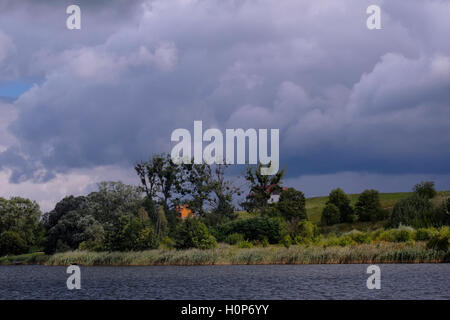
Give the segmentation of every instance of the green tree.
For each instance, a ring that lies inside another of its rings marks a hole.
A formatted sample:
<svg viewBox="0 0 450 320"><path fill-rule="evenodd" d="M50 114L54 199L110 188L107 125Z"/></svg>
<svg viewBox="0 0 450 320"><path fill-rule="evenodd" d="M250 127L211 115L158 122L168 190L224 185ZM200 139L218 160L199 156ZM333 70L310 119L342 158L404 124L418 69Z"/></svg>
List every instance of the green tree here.
<svg viewBox="0 0 450 320"><path fill-rule="evenodd" d="M293 188L289 188L286 190L282 190L279 201L276 206L282 216L287 220L298 219L296 220L307 219L305 203L306 203L304 194L300 191Z"/></svg>
<svg viewBox="0 0 450 320"><path fill-rule="evenodd" d="M350 200L343 190L339 188L332 190L329 195L329 198L328 203L334 204L339 210L340 216L340 222L353 222L355 219L354 213L352 208L350 205Z"/></svg>
<svg viewBox="0 0 450 320"><path fill-rule="evenodd" d="M105 248L109 251L131 251L157 248L158 244L157 236L152 226L135 216L128 214L123 214L116 220L114 224L107 229L105 236Z"/></svg>
<svg viewBox="0 0 450 320"><path fill-rule="evenodd" d="M324 225L333 225L341 222L341 218L339 210L339 209L335 204L331 203L327 203L325 207L322 212L321 223Z"/></svg>
<svg viewBox="0 0 450 320"><path fill-rule="evenodd" d="M261 210L262 215L265 215L267 207L269 206L268 201L273 193L281 191L281 185L283 176L284 178L285 171L283 170L278 171L275 175L265 175L261 174L261 170L262 164L260 163L256 166L248 166L246 173L245 178L250 185L250 192L247 198L247 201L241 204L246 210L251 211L257 209Z"/></svg>
<svg viewBox="0 0 450 320"><path fill-rule="evenodd" d="M18 234L28 247L40 247L42 240L43 228L40 222L41 212L38 204L34 201L19 197L14 197L8 200L0 198L0 233L7 231L11 231Z"/></svg>
<svg viewBox="0 0 450 320"><path fill-rule="evenodd" d="M186 202L188 203L190 208L197 214L202 217L206 215L205 205L212 202L212 171L211 166L204 164L197 164L191 163L191 164L182 164L183 172L183 177L182 179L183 183L182 194L189 197Z"/></svg>
<svg viewBox="0 0 450 320"><path fill-rule="evenodd" d="M387 218L387 211L383 210L379 197L379 191L371 189L370 190L366 190L361 193L355 206L355 212L358 217L360 221L372 221L372 222L380 220Z"/></svg>
<svg viewBox="0 0 450 320"><path fill-rule="evenodd" d="M217 165L212 171L211 179L212 205L212 209L209 216L213 218L209 220L215 220L210 225L214 225L235 219L237 216L235 212L235 207L233 204L233 195L241 196L241 191L239 187L235 186L234 181L225 178L225 171L228 165Z"/></svg>
<svg viewBox="0 0 450 320"><path fill-rule="evenodd" d="M143 161L135 166L135 170L141 182L141 185L146 195L147 199L146 203L155 209L159 204L163 205L168 223L171 228L176 225L176 207L179 203L179 198L184 195L184 191L182 187L183 181L183 171L181 165L173 162L169 154L161 154L155 155L147 162ZM153 214L157 214L156 210L148 210ZM153 221L156 217L152 217Z"/></svg>
<svg viewBox="0 0 450 320"><path fill-rule="evenodd" d="M90 243L98 243L98 240L102 238L104 233L103 228L95 218L85 212L72 211L62 216L56 225L49 229L47 233L47 241L45 251L48 253L58 252L78 249L81 243L85 242Z"/></svg>
<svg viewBox="0 0 450 320"><path fill-rule="evenodd" d="M420 194L416 193L411 196L400 200L396 203L391 214L389 222L390 226L394 227L398 227L400 225L406 225L416 227L426 227L431 226L435 224L434 210L430 200L429 199L419 195Z"/></svg>
<svg viewBox="0 0 450 320"><path fill-rule="evenodd" d="M29 247L24 240L20 237L19 233L12 231L6 231L0 234L0 256L9 255L7 254L15 255L25 253L28 251Z"/></svg>
<svg viewBox="0 0 450 320"><path fill-rule="evenodd" d="M142 191L138 188L134 186L125 184L120 181L116 182L112 181L102 182L97 184L98 190L89 194L84 205L86 210L98 221L103 224L112 222L116 217L126 213L131 213L136 215L140 209L144 204L144 199L142 195Z"/></svg>

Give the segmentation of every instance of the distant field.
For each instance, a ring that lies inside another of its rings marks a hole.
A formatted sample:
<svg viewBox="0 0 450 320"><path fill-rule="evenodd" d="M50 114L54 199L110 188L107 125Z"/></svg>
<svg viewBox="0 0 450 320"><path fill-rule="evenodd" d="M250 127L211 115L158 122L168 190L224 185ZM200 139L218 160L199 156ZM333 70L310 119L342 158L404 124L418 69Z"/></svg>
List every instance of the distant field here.
<svg viewBox="0 0 450 320"><path fill-rule="evenodd" d="M306 201L306 205L307 213L309 220L315 223L319 223L321 218L321 213L325 205L328 200L328 196L323 197L319 197L309 198ZM402 192L400 193L380 193L380 199L382 207L386 209L391 210L397 201L412 194L411 192ZM433 200L434 203L440 203L444 199L450 197L450 191L439 191L437 196ZM348 195L351 200L351 204L355 205L360 194L350 194Z"/></svg>

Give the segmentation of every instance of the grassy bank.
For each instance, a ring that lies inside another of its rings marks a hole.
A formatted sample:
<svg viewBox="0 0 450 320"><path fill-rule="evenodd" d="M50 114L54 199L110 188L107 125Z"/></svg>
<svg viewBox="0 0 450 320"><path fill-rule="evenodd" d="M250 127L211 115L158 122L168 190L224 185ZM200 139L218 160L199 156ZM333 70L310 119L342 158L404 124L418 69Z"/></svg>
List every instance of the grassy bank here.
<svg viewBox="0 0 450 320"><path fill-rule="evenodd" d="M46 256L42 254L32 254L0 259L0 264L7 265L14 262L25 264L40 264L54 266L63 266L73 264L89 266L136 266L159 265L221 265L272 264L331 264L380 263L437 263L450 261L450 254L426 248L425 243L417 242L413 244L403 243L387 243L365 244L344 247L336 246L329 247L313 246L293 246L289 248L274 246L243 249L234 246L222 245L215 249L207 250L192 249L188 250L153 250L137 252L98 252L76 251L60 253L50 256Z"/></svg>

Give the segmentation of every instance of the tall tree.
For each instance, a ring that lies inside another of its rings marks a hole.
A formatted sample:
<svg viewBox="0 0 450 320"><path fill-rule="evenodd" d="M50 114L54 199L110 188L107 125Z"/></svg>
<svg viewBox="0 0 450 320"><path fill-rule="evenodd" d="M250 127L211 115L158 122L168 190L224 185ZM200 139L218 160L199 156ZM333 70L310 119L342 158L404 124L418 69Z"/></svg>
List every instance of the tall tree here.
<svg viewBox="0 0 450 320"><path fill-rule="evenodd" d="M261 169L262 165L261 163L256 166L251 166L247 168L246 175L245 177L250 185L250 192L246 203L243 204L243 206L250 210L256 209L260 209L262 214L264 215L268 206L268 201L273 193L281 190L282 179L285 173L284 169L279 171L273 175L265 175L261 174Z"/></svg>
<svg viewBox="0 0 450 320"><path fill-rule="evenodd" d="M168 210L176 201L172 202L181 191L180 170L180 165L174 163L168 154L158 154L160 155L155 155L147 162L142 162L136 165L135 169L140 179L143 188L148 198L163 205L165 210Z"/></svg>

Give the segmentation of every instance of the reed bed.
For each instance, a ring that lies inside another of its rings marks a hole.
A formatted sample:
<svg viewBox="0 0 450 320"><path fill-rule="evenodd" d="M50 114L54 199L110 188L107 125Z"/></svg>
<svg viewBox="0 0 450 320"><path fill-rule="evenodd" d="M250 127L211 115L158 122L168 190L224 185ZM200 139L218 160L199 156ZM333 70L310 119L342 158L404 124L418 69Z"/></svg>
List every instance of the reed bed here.
<svg viewBox="0 0 450 320"><path fill-rule="evenodd" d="M215 249L205 250L194 249L186 250L154 250L135 252L100 252L74 251L54 254L47 259L44 264L54 266L75 264L89 266L99 266L103 265L118 266L174 265L181 266L204 265L287 264L344 264L401 263L432 263L449 262L449 254L441 251L427 249L424 243L407 244L401 243L378 243L342 247L338 246L325 247L317 246L302 246L298 245L288 248L277 246L249 248L244 249L233 246L222 245Z"/></svg>

